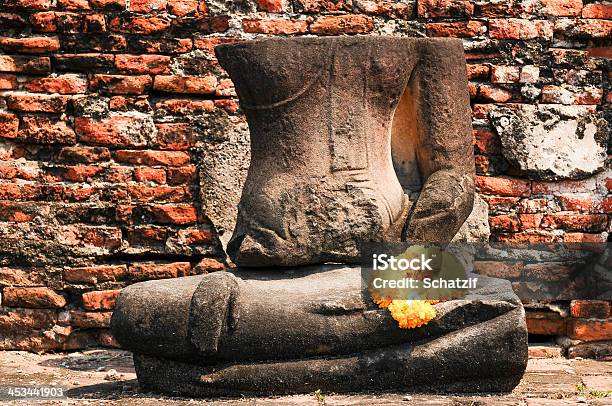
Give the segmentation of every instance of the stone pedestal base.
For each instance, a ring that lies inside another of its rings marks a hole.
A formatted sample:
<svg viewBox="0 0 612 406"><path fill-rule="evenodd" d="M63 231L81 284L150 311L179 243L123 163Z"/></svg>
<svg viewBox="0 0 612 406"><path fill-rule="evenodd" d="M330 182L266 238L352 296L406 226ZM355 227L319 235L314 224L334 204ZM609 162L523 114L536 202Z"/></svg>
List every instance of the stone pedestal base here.
<svg viewBox="0 0 612 406"><path fill-rule="evenodd" d="M527 364L527 335L523 307L514 295L508 282L483 277L478 289L464 299L435 304L437 316L425 326L415 329L399 329L387 311L372 308L361 298L359 269L339 266L318 266L287 274L272 272L213 273L209 275L140 283L126 288L120 295L112 323L113 333L124 347L133 351L138 378L143 389L181 395L201 397L305 393L318 390L337 393L378 390L394 390L406 392L510 392L520 381Z"/></svg>

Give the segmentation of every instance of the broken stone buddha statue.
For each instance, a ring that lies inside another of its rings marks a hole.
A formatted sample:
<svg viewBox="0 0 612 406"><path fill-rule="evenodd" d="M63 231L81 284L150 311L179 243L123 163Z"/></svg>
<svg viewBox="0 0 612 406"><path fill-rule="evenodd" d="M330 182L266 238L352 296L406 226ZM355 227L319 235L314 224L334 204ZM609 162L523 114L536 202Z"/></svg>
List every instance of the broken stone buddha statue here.
<svg viewBox="0 0 612 406"><path fill-rule="evenodd" d="M474 198L471 117L462 42L452 39L369 37L346 37L271 39L224 44L215 48L219 61L233 80L251 135L251 163L242 193L235 230L226 250L237 268L224 272L133 284L121 292L112 321L113 332L121 345L133 352L139 383L146 389L192 396L298 393L320 390L337 392L368 390L432 391L509 391L519 382L527 363L526 331L523 307L506 281L482 277L480 286L465 298L435 304L436 317L423 327L402 330L389 314L369 303L362 291L359 263L360 242L448 243L471 212Z"/></svg>

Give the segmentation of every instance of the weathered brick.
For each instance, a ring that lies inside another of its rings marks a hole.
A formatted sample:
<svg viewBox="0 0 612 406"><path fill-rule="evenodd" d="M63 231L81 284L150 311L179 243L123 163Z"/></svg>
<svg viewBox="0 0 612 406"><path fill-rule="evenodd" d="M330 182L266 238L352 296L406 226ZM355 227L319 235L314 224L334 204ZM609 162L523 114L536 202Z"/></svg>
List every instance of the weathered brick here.
<svg viewBox="0 0 612 406"><path fill-rule="evenodd" d="M184 204L182 205L153 205L140 207L141 214L152 221L159 224L191 224L197 222L197 209L193 206Z"/></svg>
<svg viewBox="0 0 612 406"><path fill-rule="evenodd" d="M39 330L53 327L57 321L57 310L39 309L19 308L11 309L4 307L0 307L0 331L5 332L18 332L22 333L26 331Z"/></svg>
<svg viewBox="0 0 612 406"><path fill-rule="evenodd" d="M17 138L28 142L43 144L76 144L76 133L69 127L65 121L57 120L47 117L27 116L22 118L22 124L20 127Z"/></svg>
<svg viewBox="0 0 612 406"><path fill-rule="evenodd" d="M555 229L560 228L569 230L584 231L603 231L606 229L607 221L607 215L603 214L586 214L564 213L554 213L546 215L543 219L542 224L542 228L548 228Z"/></svg>
<svg viewBox="0 0 612 406"><path fill-rule="evenodd" d="M474 270L477 274L487 276L507 279L508 278L517 278L521 276L524 267L524 263L520 262L496 261L474 261Z"/></svg>
<svg viewBox="0 0 612 406"><path fill-rule="evenodd" d="M501 143L498 136L494 133L490 131L478 129L473 131L474 140L474 144L476 152L486 154L495 155L501 153Z"/></svg>
<svg viewBox="0 0 612 406"><path fill-rule="evenodd" d="M476 37L482 35L486 32L486 26L484 23L477 21L471 21L467 22L450 22L428 23L426 26L428 36L439 37L454 37L465 38Z"/></svg>
<svg viewBox="0 0 612 406"><path fill-rule="evenodd" d="M157 146L162 149L167 150L187 150L195 146L196 140L196 134L190 125L185 123L165 123L156 125L158 131L157 138Z"/></svg>
<svg viewBox="0 0 612 406"><path fill-rule="evenodd" d="M489 206L489 210L492 212L499 211L505 211L505 212L513 210L517 202L521 199L518 197L499 197L493 196L481 195L482 198L487 202Z"/></svg>
<svg viewBox="0 0 612 406"><path fill-rule="evenodd" d="M0 137L5 138L9 138L13 139L17 137L17 134L19 126L19 121L18 117L14 114L0 111Z"/></svg>
<svg viewBox="0 0 612 406"><path fill-rule="evenodd" d="M101 53L125 51L127 47L127 40L125 36L112 33L104 33L94 32L90 33L84 32L79 33L67 33L62 36L62 46L64 49L68 49L72 52L95 53Z"/></svg>
<svg viewBox="0 0 612 406"><path fill-rule="evenodd" d="M112 310L114 307L118 296L121 291L117 289L115 290L95 291L87 292L82 294L82 300L83 308L87 310Z"/></svg>
<svg viewBox="0 0 612 406"><path fill-rule="evenodd" d="M489 22L489 34L492 39L532 39L536 38L551 39L553 34L553 24L551 21L543 20L528 20L511 18L509 19L491 19Z"/></svg>
<svg viewBox="0 0 612 406"><path fill-rule="evenodd" d="M102 328L109 327L112 314L112 312L97 312L75 311L71 311L70 314L71 321L71 325L81 328Z"/></svg>
<svg viewBox="0 0 612 406"><path fill-rule="evenodd" d="M34 214L36 212L35 207L30 203L26 203L10 202L0 201L0 220L10 222L27 222L31 221L35 217Z"/></svg>
<svg viewBox="0 0 612 406"><path fill-rule="evenodd" d="M82 27L82 31L90 33L99 33L106 32L107 28L105 16L102 14L91 14L83 16Z"/></svg>
<svg viewBox="0 0 612 406"><path fill-rule="evenodd" d="M61 181L76 182L90 182L93 177L104 170L104 168L99 166L88 166L81 165L77 166L56 167L54 172L59 176Z"/></svg>
<svg viewBox="0 0 612 406"><path fill-rule="evenodd" d="M180 241L185 244L188 245L209 244L213 242L213 235L210 231L206 230L196 229L192 228L188 229L179 230L178 235Z"/></svg>
<svg viewBox="0 0 612 406"><path fill-rule="evenodd" d="M530 182L525 180L505 177L493 177L477 176L475 183L477 189L480 193L503 196L527 197L530 193Z"/></svg>
<svg viewBox="0 0 612 406"><path fill-rule="evenodd" d="M565 336L567 327L566 320L562 319L557 313L539 312L527 312L526 315L527 327L530 334L557 336Z"/></svg>
<svg viewBox="0 0 612 406"><path fill-rule="evenodd" d="M476 79L484 79L488 78L490 70L489 66L485 64L467 64L467 75L469 80Z"/></svg>
<svg viewBox="0 0 612 406"><path fill-rule="evenodd" d="M324 16L320 17L309 26L309 31L315 34L320 35L358 34L373 31L374 25L372 18L360 15L339 15L337 16Z"/></svg>
<svg viewBox="0 0 612 406"><path fill-rule="evenodd" d="M612 19L612 4L608 3L591 3L584 6L582 10L582 17L588 19Z"/></svg>
<svg viewBox="0 0 612 406"><path fill-rule="evenodd" d="M156 110L162 110L173 115L183 115L200 114L215 111L215 103L211 100L201 100L179 99L168 99L157 102L155 106Z"/></svg>
<svg viewBox="0 0 612 406"><path fill-rule="evenodd" d="M10 8L18 8L38 10L48 10L52 6L53 2L52 0L5 0L3 6Z"/></svg>
<svg viewBox="0 0 612 406"><path fill-rule="evenodd" d="M497 231L508 231L515 232L519 231L519 223L518 218L514 215L500 215L496 216L489 216L489 224L491 229Z"/></svg>
<svg viewBox="0 0 612 406"><path fill-rule="evenodd" d="M63 308L66 304L66 299L61 295L57 293L53 290L46 287L5 287L2 292L3 304L6 306L14 307L37 308Z"/></svg>
<svg viewBox="0 0 612 406"><path fill-rule="evenodd" d="M101 120L97 120L86 117L77 117L75 120L75 130L80 141L83 142L115 146L126 146L139 147L147 145L147 141L154 129L154 127L149 119L144 119L139 117L121 116L114 116Z"/></svg>
<svg viewBox="0 0 612 406"><path fill-rule="evenodd" d="M28 81L25 85L25 89L30 92L40 92L66 94L77 94L86 92L87 88L87 80L80 75L70 74L66 74L64 75L35 79Z"/></svg>
<svg viewBox="0 0 612 406"><path fill-rule="evenodd" d="M225 43L239 42L241 39L237 38L211 37L205 36L196 36L194 39L194 44L195 48L200 49L206 50L208 54L212 57L214 57L214 48L218 45Z"/></svg>
<svg viewBox="0 0 612 406"><path fill-rule="evenodd" d="M0 74L0 90L11 90L16 89L18 85L17 82L17 77L14 75Z"/></svg>
<svg viewBox="0 0 612 406"><path fill-rule="evenodd" d="M51 33L58 31L58 13L53 11L43 12L35 13L30 15L30 23L34 32ZM80 20L78 14L72 13L60 13L63 14L70 14L75 20L79 20L76 24L69 24L72 25L80 25ZM62 31L66 28L62 26L62 29L59 30ZM69 28L68 32L71 30Z"/></svg>
<svg viewBox="0 0 612 406"><path fill-rule="evenodd" d="M539 262L537 263L530 263L526 264L523 270L523 275L527 281L533 281L534 279L551 282L566 282L570 280L576 268L564 262Z"/></svg>
<svg viewBox="0 0 612 406"><path fill-rule="evenodd" d="M0 162L0 178L5 179L15 179L15 178L27 180L36 180L41 174L40 168L37 161L19 161L10 161Z"/></svg>
<svg viewBox="0 0 612 406"><path fill-rule="evenodd" d="M501 66L497 65L492 67L492 71L491 80L492 83L515 83L519 81L520 75L520 68L517 66Z"/></svg>
<svg viewBox="0 0 612 406"><path fill-rule="evenodd" d="M126 163L137 165L149 165L153 166L157 165L168 166L181 166L190 163L190 157L187 153L179 151L166 151L144 150L117 150L114 156L116 161Z"/></svg>
<svg viewBox="0 0 612 406"><path fill-rule="evenodd" d="M475 161L475 165L476 173L480 175L490 174L489 173L492 167L490 158L489 157L482 155L475 155L474 157Z"/></svg>
<svg viewBox="0 0 612 406"><path fill-rule="evenodd" d="M255 33L280 35L287 35L307 32L307 22L303 20L272 19L256 19L248 18L242 20L242 26L245 32L250 33Z"/></svg>
<svg viewBox="0 0 612 406"><path fill-rule="evenodd" d="M166 170L162 168L154 168L143 166L145 167L138 167L134 168L134 179L138 182L153 182L163 184L161 183L166 183Z"/></svg>
<svg viewBox="0 0 612 406"><path fill-rule="evenodd" d="M537 82L539 78L540 70L539 68L535 66L529 65L530 66L525 66L521 68L521 71L519 81L522 83L535 83Z"/></svg>
<svg viewBox="0 0 612 406"><path fill-rule="evenodd" d="M521 230L527 230L536 229L540 228L541 223L544 216L544 214L540 213L536 213L530 214L526 213L524 214L519 214L518 216Z"/></svg>
<svg viewBox="0 0 612 406"><path fill-rule="evenodd" d="M149 100L149 96L145 94L146 95L130 96L112 96L109 101L109 109L116 111L132 112L136 111L146 113L151 113L152 109Z"/></svg>
<svg viewBox="0 0 612 406"><path fill-rule="evenodd" d="M214 94L218 82L215 76L189 76L167 75L159 75L155 77L153 85L154 90L170 93L203 94Z"/></svg>
<svg viewBox="0 0 612 406"><path fill-rule="evenodd" d="M62 54L54 55L54 64L56 69L62 71L69 71L88 72L113 69L114 65L114 55L110 54L90 53L86 53L84 54Z"/></svg>
<svg viewBox="0 0 612 406"><path fill-rule="evenodd" d="M189 36L196 32L203 34L208 34L226 32L229 28L229 16L215 16L213 17L183 18L173 20L171 32L174 36Z"/></svg>
<svg viewBox="0 0 612 406"><path fill-rule="evenodd" d="M115 59L115 67L123 73L155 74L163 74L168 72L171 59L170 57L162 55L117 55Z"/></svg>
<svg viewBox="0 0 612 406"><path fill-rule="evenodd" d="M557 17L580 16L582 10L583 4L582 0L539 0L540 7L533 7L533 10L527 10L539 16L553 16Z"/></svg>
<svg viewBox="0 0 612 406"><path fill-rule="evenodd" d="M532 184L533 194L548 194L571 193L581 193L594 192L596 189L596 183L591 179L586 179L584 180L566 180L555 182L549 182L533 181Z"/></svg>
<svg viewBox="0 0 612 406"><path fill-rule="evenodd" d="M175 262L173 263L135 263L129 266L129 275L132 280L137 281L142 280L173 278L191 275L191 264L188 262Z"/></svg>
<svg viewBox="0 0 612 406"><path fill-rule="evenodd" d="M189 166L177 167L171 167L167 168L167 183L172 184L182 184L191 183L195 178L197 171L196 167L193 165L187 165Z"/></svg>
<svg viewBox="0 0 612 406"><path fill-rule="evenodd" d="M607 341L593 342L585 342L577 344L570 346L567 350L567 357L571 359L578 358L582 358L605 359L612 353L612 339ZM605 375L599 375L602 379L606 379Z"/></svg>
<svg viewBox="0 0 612 406"><path fill-rule="evenodd" d="M114 265L112 266L94 266L88 267L68 268L63 271L63 279L68 282L79 283L91 283L93 284L112 281L121 281L127 277L127 267L124 265Z"/></svg>
<svg viewBox="0 0 612 406"><path fill-rule="evenodd" d="M194 273L199 274L203 274L213 272L222 271L226 269L226 267L223 263L211 258L203 258L194 268Z"/></svg>
<svg viewBox="0 0 612 406"><path fill-rule="evenodd" d="M295 0L294 7L295 11L308 13L327 12L350 11L352 7L350 3L344 0Z"/></svg>
<svg viewBox="0 0 612 406"><path fill-rule="evenodd" d="M512 0L497 0L499 1L479 2L476 14L480 17L488 17L492 18L507 17L517 17L526 12L523 2Z"/></svg>
<svg viewBox="0 0 612 406"><path fill-rule="evenodd" d="M612 213L612 196L608 196L603 199L600 205L601 210L606 213Z"/></svg>
<svg viewBox="0 0 612 406"><path fill-rule="evenodd" d="M65 111L67 104L70 99L69 96L49 95L42 95L19 93L9 94L7 98L7 104L10 109L29 112L61 113Z"/></svg>
<svg viewBox="0 0 612 406"><path fill-rule="evenodd" d="M89 10L90 8L88 0L57 0L58 2L58 7L61 7L66 9L75 10Z"/></svg>
<svg viewBox="0 0 612 406"><path fill-rule="evenodd" d="M583 193L579 194L571 193L573 194L568 193L562 194L557 197L560 203L563 210L570 211L579 211L583 212L592 210L594 206L593 196L589 194Z"/></svg>
<svg viewBox="0 0 612 406"><path fill-rule="evenodd" d="M18 14L16 13L0 12L0 27L2 27L6 30L13 30L17 32L23 31L27 26L27 20Z"/></svg>
<svg viewBox="0 0 612 406"><path fill-rule="evenodd" d="M131 76L117 75L95 74L91 79L90 84L93 89L103 93L118 94L142 94L148 91L152 83L152 78L147 75Z"/></svg>
<svg viewBox="0 0 612 406"><path fill-rule="evenodd" d="M188 196L184 187L180 186L174 186L158 185L154 186L136 185L127 187L128 193L132 202L151 202L160 203L164 202L175 203L179 203L188 200Z"/></svg>
<svg viewBox="0 0 612 406"><path fill-rule="evenodd" d="M426 18L455 17L455 18L468 17L474 14L474 4L468 0L424 0L418 2L418 5L417 9L419 17Z"/></svg>
<svg viewBox="0 0 612 406"><path fill-rule="evenodd" d="M565 38L577 39L610 38L612 35L612 20L596 19L562 19L555 21L554 29L555 35Z"/></svg>
<svg viewBox="0 0 612 406"><path fill-rule="evenodd" d="M127 239L131 246L148 247L158 245L161 243L165 243L169 236L169 232L167 228L158 226L148 225L150 226L138 226L127 229Z"/></svg>
<svg viewBox="0 0 612 406"><path fill-rule="evenodd" d="M73 147L63 147L58 156L58 161L69 163L88 163L109 161L111 158L110 151L105 147L96 147L77 146Z"/></svg>
<svg viewBox="0 0 612 406"><path fill-rule="evenodd" d="M164 53L173 54L190 52L193 47L192 40L189 38L158 38L154 39L142 38L133 38L128 45L129 52L144 53Z"/></svg>
<svg viewBox="0 0 612 406"><path fill-rule="evenodd" d="M30 286L45 285L48 279L44 272L44 269L28 268L16 268L0 267L0 287L11 286Z"/></svg>
<svg viewBox="0 0 612 406"><path fill-rule="evenodd" d="M601 244L607 242L607 233L600 233L592 234L594 233L571 232L566 232L563 237L563 242L565 243L582 245L583 244L587 244L587 247L592 248L594 244Z"/></svg>
<svg viewBox="0 0 612 406"><path fill-rule="evenodd" d="M573 339L585 341L594 341L609 340L612 336L612 319L602 320L597 320L576 319L568 321L568 336Z"/></svg>
<svg viewBox="0 0 612 406"><path fill-rule="evenodd" d="M109 25L111 30L114 31L126 33L150 35L162 32L166 30L170 27L170 22L168 19L154 16L127 16L123 17L116 17L111 20Z"/></svg>
<svg viewBox="0 0 612 406"><path fill-rule="evenodd" d="M69 247L92 248L100 248L107 252L112 252L121 246L122 238L122 234L120 229L115 227L97 226L71 225L58 227L57 232L57 242ZM97 249L92 252L99 252Z"/></svg>
<svg viewBox="0 0 612 406"><path fill-rule="evenodd" d="M607 319L611 313L611 306L610 302L601 300L572 300L570 304L570 313L573 318L586 318Z"/></svg>
<svg viewBox="0 0 612 406"><path fill-rule="evenodd" d="M603 89L595 87L569 88L566 86L546 85L542 87L541 100L544 103L573 105L571 104L587 105L600 104L603 97Z"/></svg>
<svg viewBox="0 0 612 406"><path fill-rule="evenodd" d="M168 0L131 0L129 4L128 10L132 12L140 13L161 12L165 10L168 2Z"/></svg>
<svg viewBox="0 0 612 406"><path fill-rule="evenodd" d="M207 14L206 4L197 0L168 0L167 8L170 13L176 16L196 15L200 13Z"/></svg>
<svg viewBox="0 0 612 406"><path fill-rule="evenodd" d="M50 53L59 50L60 44L57 37L41 37L19 38L0 37L0 49L6 52L27 53Z"/></svg>
<svg viewBox="0 0 612 406"><path fill-rule="evenodd" d="M113 9L124 10L126 5L125 0L89 0L91 7L96 8L109 9Z"/></svg>
<svg viewBox="0 0 612 406"><path fill-rule="evenodd" d="M482 84L479 87L479 97L486 101L489 101L501 103L510 101L513 97L512 92L503 88L497 86Z"/></svg>
<svg viewBox="0 0 612 406"><path fill-rule="evenodd" d="M257 4L258 9L265 12L274 13L282 13L287 5L285 0L255 0Z"/></svg>

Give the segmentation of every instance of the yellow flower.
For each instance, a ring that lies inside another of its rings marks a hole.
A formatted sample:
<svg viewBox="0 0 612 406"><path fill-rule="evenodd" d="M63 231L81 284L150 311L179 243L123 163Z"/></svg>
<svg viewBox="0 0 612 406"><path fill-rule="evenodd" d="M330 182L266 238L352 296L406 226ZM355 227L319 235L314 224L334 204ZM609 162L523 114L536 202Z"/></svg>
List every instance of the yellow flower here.
<svg viewBox="0 0 612 406"><path fill-rule="evenodd" d="M422 326L426 324L436 316L436 311L432 304L438 301L416 300L392 300L390 304L387 304L387 301L381 301L381 303L377 303L382 309L385 304L392 316L398 322L400 328L414 328Z"/></svg>
<svg viewBox="0 0 612 406"><path fill-rule="evenodd" d="M377 298L373 298L373 302L379 306L379 308L383 309L387 309L392 302L392 300L390 299L375 297Z"/></svg>

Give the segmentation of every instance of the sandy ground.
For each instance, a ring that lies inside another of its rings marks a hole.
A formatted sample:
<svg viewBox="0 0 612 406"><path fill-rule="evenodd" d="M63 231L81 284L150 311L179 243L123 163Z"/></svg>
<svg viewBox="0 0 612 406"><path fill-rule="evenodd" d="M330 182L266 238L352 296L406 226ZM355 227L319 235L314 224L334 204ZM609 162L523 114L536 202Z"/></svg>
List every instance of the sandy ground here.
<svg viewBox="0 0 612 406"><path fill-rule="evenodd" d="M562 358L530 359L525 377L513 393L501 395L455 396L425 395L398 393L386 393L342 395L328 393L264 398L218 399L196 399L174 398L140 392L134 371L130 352L103 349L63 354L46 354L42 355L13 351L0 352L0 390L5 394L9 386L53 385L64 388L66 398L59 400L9 400L6 396L0 400L1 405L31 404L104 405L184 405L202 403L225 405L361 405L389 405L393 404L412 405L428 404L433 405L573 405L578 404L601 405L612 405L612 377L612 361L570 360Z"/></svg>

